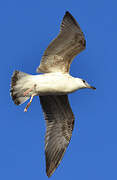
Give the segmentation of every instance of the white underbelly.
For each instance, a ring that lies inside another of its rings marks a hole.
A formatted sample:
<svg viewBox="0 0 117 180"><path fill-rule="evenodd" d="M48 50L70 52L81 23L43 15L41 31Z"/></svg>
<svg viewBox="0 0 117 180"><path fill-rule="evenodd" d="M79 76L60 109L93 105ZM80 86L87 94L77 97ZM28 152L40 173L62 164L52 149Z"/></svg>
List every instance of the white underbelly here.
<svg viewBox="0 0 117 180"><path fill-rule="evenodd" d="M67 94L72 92L75 91L73 84L73 81L74 77L73 79L70 75L58 74L52 74L54 73L50 74L38 75L36 82L35 80L36 84L36 88L35 86L36 94L40 95L58 95Z"/></svg>

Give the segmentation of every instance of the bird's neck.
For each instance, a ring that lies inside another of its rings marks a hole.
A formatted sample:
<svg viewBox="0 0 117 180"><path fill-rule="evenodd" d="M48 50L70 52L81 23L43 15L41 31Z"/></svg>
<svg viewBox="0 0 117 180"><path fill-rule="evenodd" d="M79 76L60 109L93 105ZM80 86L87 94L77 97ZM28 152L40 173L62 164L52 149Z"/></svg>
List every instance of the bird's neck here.
<svg viewBox="0 0 117 180"><path fill-rule="evenodd" d="M74 78L74 86L75 90L81 89L84 88L82 81L80 78Z"/></svg>

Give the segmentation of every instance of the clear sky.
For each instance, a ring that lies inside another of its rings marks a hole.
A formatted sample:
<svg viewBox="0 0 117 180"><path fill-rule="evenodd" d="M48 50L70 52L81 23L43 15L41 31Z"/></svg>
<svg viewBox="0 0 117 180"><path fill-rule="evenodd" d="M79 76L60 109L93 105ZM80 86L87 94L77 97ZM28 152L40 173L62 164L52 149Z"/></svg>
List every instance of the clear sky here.
<svg viewBox="0 0 117 180"><path fill-rule="evenodd" d="M96 1L92 0L83 1L75 0L47 0L5 0L0 2L0 64L1 68L0 73L0 180L44 180L48 179L45 172L44 140L45 128L45 124L38 97L35 97L27 113L22 112L26 104L19 106L14 105L9 94L11 76L14 70L20 70L29 73L36 74L35 71L40 62L41 56L51 40L56 36L59 31L60 24L66 10L70 11L79 23L86 38L87 46L86 50L76 57L71 67L71 73L73 76L80 77L88 81L91 85L96 86L97 90L80 90L74 93L69 96L70 101L75 117L75 126L70 144L60 165L51 178L56 180L65 179L69 180L73 179L86 180L104 180L117 179L117 97L116 93L117 85L116 81L117 73L117 1L101 0Z"/></svg>

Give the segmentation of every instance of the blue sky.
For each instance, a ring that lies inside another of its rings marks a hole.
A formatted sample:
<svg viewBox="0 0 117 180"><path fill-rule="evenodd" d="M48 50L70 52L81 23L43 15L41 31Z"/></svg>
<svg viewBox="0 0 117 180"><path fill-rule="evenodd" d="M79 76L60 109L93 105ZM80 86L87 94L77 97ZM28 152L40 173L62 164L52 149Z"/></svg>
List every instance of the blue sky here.
<svg viewBox="0 0 117 180"><path fill-rule="evenodd" d="M23 110L26 104L19 106L14 105L9 94L9 90L12 72L17 69L29 73L36 74L35 71L40 62L41 56L51 40L56 36L59 31L61 21L66 10L70 11L77 20L81 27L85 35L87 43L87 49L76 57L71 66L71 73L73 76L80 77L86 80L92 85L96 86L97 91L87 90L80 90L69 96L70 101L75 117L75 126L70 144L60 165L51 178L55 180L76 178L80 180L91 179L89 180L110 179L117 180L117 103L117 97L116 93L117 85L116 81L117 73L117 22L117 1L100 0L96 1L92 0L83 1L73 0L46 1L38 0L5 0L0 2L0 63L1 67L0 74L0 79L1 83L0 87L0 106L1 112L0 117L0 180L6 180L10 179L15 180L31 180L48 179L45 172L44 140L45 128L45 124L38 97L35 97L28 112L24 114Z"/></svg>

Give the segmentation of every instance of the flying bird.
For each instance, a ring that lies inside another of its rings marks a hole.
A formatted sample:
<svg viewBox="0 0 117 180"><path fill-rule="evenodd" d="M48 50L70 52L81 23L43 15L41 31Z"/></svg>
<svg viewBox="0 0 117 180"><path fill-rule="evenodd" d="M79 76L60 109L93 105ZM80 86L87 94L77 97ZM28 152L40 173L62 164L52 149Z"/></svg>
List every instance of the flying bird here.
<svg viewBox="0 0 117 180"><path fill-rule="evenodd" d="M43 110L46 123L45 150L46 164L46 172L48 177L50 177L56 169L60 162L69 143L71 138L74 125L74 116L68 100L68 94L73 92L79 89L87 88L96 89L96 88L88 84L85 80L78 78L72 77L69 73L71 63L75 56L85 49L86 45L86 41L84 37L83 33L79 25L73 16L67 11L64 16L60 27L60 31L58 35L49 45L45 51L42 57L40 65L37 69L37 73L43 73L38 75L33 75L18 71L14 71L11 81L11 87L10 92L12 99L16 105L20 105L26 101L30 98L30 100L24 110L26 112L32 101L34 96L39 96L41 105Z"/></svg>

